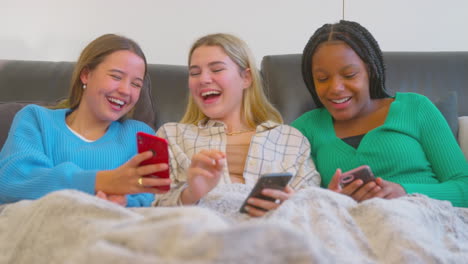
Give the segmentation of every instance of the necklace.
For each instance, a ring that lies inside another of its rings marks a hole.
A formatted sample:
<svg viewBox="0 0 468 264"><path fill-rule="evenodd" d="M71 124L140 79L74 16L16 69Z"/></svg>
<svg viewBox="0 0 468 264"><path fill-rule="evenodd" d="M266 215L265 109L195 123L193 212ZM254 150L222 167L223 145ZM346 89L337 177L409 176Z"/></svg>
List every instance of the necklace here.
<svg viewBox="0 0 468 264"><path fill-rule="evenodd" d="M254 129L249 129L245 130L242 130L230 132L225 132L226 135L229 136L237 135L246 133L250 132L254 132L256 130Z"/></svg>

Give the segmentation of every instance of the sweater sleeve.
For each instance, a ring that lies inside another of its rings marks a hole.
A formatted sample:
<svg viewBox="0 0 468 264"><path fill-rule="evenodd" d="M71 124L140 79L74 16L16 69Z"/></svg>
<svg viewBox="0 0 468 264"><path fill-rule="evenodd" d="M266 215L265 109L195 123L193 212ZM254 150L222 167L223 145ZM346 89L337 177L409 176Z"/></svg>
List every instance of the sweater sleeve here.
<svg viewBox="0 0 468 264"><path fill-rule="evenodd" d="M139 194L127 195L127 203L126 207L147 207L151 206L152 202L154 201L155 195L150 193L141 193Z"/></svg>
<svg viewBox="0 0 468 264"><path fill-rule="evenodd" d="M24 107L15 117L7 139L0 154L0 203L9 203L18 201L24 199L36 199L45 195L53 191L64 189L75 189L92 194L94 194L95 179L97 170L84 170L69 161L54 165L52 158L46 155L46 151L47 147L43 140L43 124L48 123L39 113L34 107Z"/></svg>
<svg viewBox="0 0 468 264"><path fill-rule="evenodd" d="M299 149L297 155L297 159L296 163L297 171L295 176L290 185L296 190L306 188L311 186L320 187L321 178L310 155L310 145L308 139L304 136L298 131L297 132L298 136L300 140ZM291 129L295 130L294 128Z"/></svg>
<svg viewBox="0 0 468 264"><path fill-rule="evenodd" d="M440 183L438 184L401 184L408 193L422 193L436 199L451 201L454 206L468 207L468 164L447 123L442 115L434 105L425 97L421 97L419 108L415 111L420 129L420 143L434 172L435 176Z"/></svg>

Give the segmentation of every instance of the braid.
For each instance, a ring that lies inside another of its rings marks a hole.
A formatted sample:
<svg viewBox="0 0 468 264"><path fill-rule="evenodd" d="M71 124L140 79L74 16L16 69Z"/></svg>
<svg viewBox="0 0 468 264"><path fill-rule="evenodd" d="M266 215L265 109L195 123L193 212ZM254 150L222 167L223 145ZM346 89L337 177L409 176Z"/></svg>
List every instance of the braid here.
<svg viewBox="0 0 468 264"><path fill-rule="evenodd" d="M356 53L369 68L369 76L370 96L372 99L390 97L386 91L385 86L385 67L382 52L377 42L368 30L356 22L342 20L338 23L334 24L325 24L315 32L309 40L304 49L302 59L302 73L304 81L317 107L323 107L316 93L312 72L312 58L315 51L320 44L329 41L343 41Z"/></svg>

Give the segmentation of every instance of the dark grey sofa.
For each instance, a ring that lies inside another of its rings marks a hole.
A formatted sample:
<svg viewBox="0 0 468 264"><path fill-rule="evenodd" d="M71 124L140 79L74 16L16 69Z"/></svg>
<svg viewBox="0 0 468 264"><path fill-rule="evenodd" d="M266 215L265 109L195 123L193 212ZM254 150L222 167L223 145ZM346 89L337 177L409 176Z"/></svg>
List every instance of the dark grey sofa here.
<svg viewBox="0 0 468 264"><path fill-rule="evenodd" d="M417 92L427 96L434 101L446 118L464 151L468 155L468 52L384 52L387 69L387 87L392 94L396 91L409 92ZM0 147L3 146L14 114L26 104L35 103L46 105L54 104L57 100L66 97L73 65L73 62L56 62L0 60ZM149 80L136 107L134 118L147 123L156 129L162 124L169 121L178 121L182 116L186 102L188 73L186 65L170 65L150 64L148 68ZM273 103L283 115L286 123L290 123L301 114L316 107L302 80L300 67L301 55L297 54L265 56L261 63L261 69L267 88L267 93Z"/></svg>

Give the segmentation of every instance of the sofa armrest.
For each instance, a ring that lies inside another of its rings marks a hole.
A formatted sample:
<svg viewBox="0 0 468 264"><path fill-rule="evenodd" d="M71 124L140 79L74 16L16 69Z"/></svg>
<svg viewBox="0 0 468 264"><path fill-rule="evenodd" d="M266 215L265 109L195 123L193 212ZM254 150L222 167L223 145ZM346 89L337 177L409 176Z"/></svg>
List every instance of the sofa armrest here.
<svg viewBox="0 0 468 264"><path fill-rule="evenodd" d="M464 154L466 159L468 160L468 116L462 116L458 118L459 122L458 139L459 144Z"/></svg>

